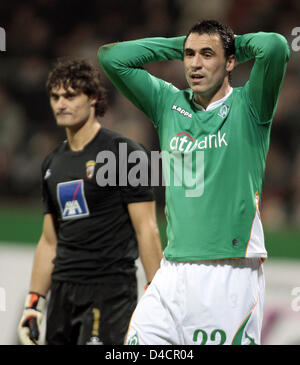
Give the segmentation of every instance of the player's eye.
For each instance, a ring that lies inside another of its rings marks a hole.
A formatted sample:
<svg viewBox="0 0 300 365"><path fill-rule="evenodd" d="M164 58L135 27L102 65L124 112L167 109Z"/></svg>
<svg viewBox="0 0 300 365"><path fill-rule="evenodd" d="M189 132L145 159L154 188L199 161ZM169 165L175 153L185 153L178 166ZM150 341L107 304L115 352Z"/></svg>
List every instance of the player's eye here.
<svg viewBox="0 0 300 365"><path fill-rule="evenodd" d="M186 49L185 52L184 51L186 57L190 57L194 55L194 51L193 51L190 49Z"/></svg>
<svg viewBox="0 0 300 365"><path fill-rule="evenodd" d="M74 94L67 94L66 97L66 99L71 100L73 100L74 99L76 95Z"/></svg>

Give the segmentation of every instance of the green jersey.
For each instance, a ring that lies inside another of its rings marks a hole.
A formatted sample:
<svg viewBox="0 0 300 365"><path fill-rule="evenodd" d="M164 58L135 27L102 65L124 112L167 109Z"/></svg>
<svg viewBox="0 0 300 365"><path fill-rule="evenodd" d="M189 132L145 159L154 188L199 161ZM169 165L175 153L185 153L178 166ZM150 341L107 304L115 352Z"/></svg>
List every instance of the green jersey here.
<svg viewBox="0 0 300 365"><path fill-rule="evenodd" d="M151 38L106 45L100 48L98 55L100 64L108 77L121 92L153 121L159 135L166 188L166 210L168 243L164 252L166 259L176 261L186 261L246 257L267 257L259 212L260 200L267 153L269 146L271 124L275 111L289 55L289 48L285 38L278 34L260 32L236 37L235 41L237 62L242 63L254 58L255 60L248 82L242 87L232 89L230 93L205 110L200 110L193 100L193 93L191 89L181 90L147 72L143 67L146 63L169 60L182 60L184 37L168 38Z"/></svg>

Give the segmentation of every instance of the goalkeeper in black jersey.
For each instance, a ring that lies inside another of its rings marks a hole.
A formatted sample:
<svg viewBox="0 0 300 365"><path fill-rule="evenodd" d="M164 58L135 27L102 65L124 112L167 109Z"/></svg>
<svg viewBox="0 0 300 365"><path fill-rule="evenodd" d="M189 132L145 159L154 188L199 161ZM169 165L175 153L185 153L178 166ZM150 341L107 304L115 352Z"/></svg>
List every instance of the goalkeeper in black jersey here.
<svg viewBox="0 0 300 365"><path fill-rule="evenodd" d="M44 159L42 170L44 214L43 231L35 255L29 293L25 301L25 309L18 328L20 343L25 344L37 344L47 293L51 290L47 311L46 344L123 344L130 318L137 302L137 289L135 261L139 254L149 283L158 269L162 255L161 246L156 220L154 194L149 184L118 183L122 168L129 172L132 164L127 163L130 153L147 154L139 144L101 126L99 119L106 110L105 92L101 85L98 71L86 61L70 61L59 61L49 75L47 85L51 106L58 126L65 128L67 139ZM105 161L100 156L114 156L114 163L109 166L116 169L108 172L115 178L116 183L105 184ZM148 159L144 159L144 169L149 170Z"/></svg>

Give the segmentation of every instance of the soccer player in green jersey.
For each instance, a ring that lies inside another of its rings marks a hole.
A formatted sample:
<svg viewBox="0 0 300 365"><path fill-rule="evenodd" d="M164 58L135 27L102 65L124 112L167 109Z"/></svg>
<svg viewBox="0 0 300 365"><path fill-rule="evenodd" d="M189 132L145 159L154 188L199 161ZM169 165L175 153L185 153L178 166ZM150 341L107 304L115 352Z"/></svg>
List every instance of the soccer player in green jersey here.
<svg viewBox="0 0 300 365"><path fill-rule="evenodd" d="M166 206L168 242L160 268L138 305L131 321L127 338L127 344L259 344L262 323L264 292L264 282L262 263L267 256L259 210L263 179L272 123L289 56L289 47L284 37L278 34L261 32L235 36L230 28L215 21L203 21L194 25L186 36L170 38L151 38L106 45L100 48L98 55L100 64L108 77L118 89L153 121L159 135L164 173L166 180ZM189 89L181 90L147 72L143 67L150 62L182 60ZM230 75L237 63L242 63L250 60L255 60L249 79L243 87L231 88Z"/></svg>

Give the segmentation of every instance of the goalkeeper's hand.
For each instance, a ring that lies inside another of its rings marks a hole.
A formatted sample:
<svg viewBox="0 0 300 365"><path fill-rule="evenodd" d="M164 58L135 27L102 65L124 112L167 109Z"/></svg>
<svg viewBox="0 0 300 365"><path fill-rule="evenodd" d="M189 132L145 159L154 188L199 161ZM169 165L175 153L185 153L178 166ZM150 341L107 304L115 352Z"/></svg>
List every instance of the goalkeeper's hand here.
<svg viewBox="0 0 300 365"><path fill-rule="evenodd" d="M44 310L46 300L44 296L34 292L30 292L26 297L25 302L25 308L20 322L18 328L18 334L21 345L37 345L40 333L40 326L42 321L43 315L43 308Z"/></svg>

